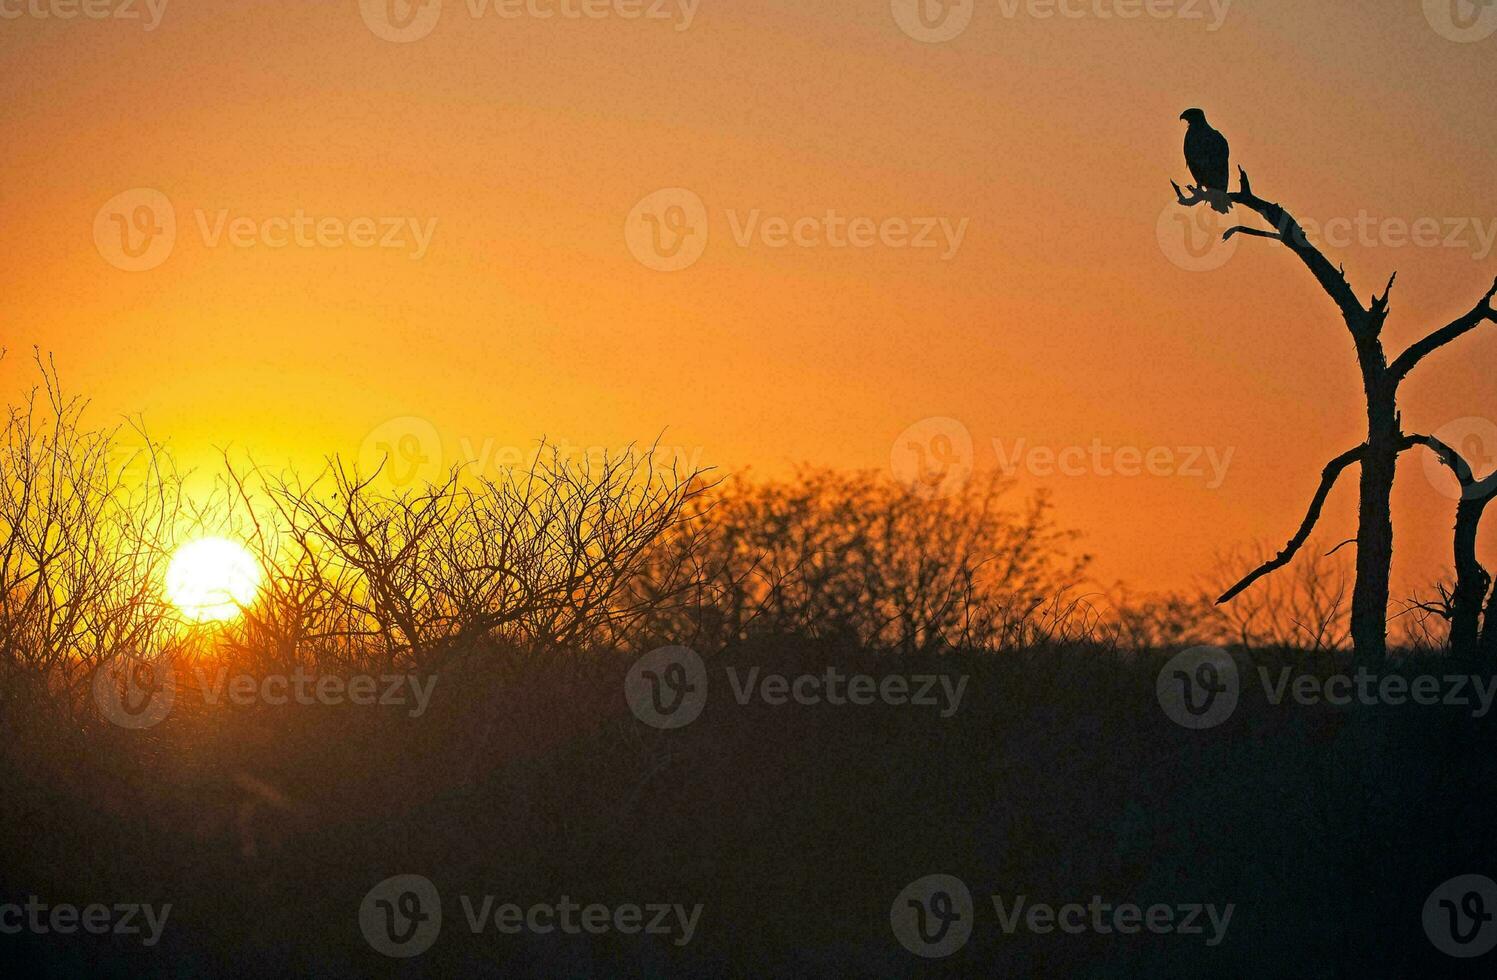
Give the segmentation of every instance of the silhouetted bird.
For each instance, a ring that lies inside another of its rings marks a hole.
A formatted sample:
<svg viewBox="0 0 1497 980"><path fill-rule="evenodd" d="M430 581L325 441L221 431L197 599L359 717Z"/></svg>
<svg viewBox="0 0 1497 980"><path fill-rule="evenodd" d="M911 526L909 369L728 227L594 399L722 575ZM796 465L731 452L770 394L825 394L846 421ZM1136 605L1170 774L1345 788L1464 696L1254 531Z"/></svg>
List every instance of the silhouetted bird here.
<svg viewBox="0 0 1497 980"><path fill-rule="evenodd" d="M1197 185L1204 190L1213 210L1222 213L1230 212L1232 206L1229 196L1229 163L1230 151L1227 139L1208 124L1203 109L1191 108L1179 117L1189 123L1185 137L1184 148L1187 164Z"/></svg>

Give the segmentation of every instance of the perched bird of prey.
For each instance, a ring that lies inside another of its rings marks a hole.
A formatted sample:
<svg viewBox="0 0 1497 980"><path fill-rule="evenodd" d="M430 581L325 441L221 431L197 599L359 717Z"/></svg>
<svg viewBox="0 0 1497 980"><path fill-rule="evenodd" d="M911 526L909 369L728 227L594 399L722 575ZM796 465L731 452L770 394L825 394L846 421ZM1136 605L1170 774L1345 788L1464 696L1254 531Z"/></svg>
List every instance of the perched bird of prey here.
<svg viewBox="0 0 1497 980"><path fill-rule="evenodd" d="M1184 150L1188 167L1197 185L1204 190L1213 209L1220 213L1228 213L1233 206L1229 198L1229 143L1223 135L1208 124L1203 109L1192 108L1183 113L1180 118L1189 123L1184 142Z"/></svg>

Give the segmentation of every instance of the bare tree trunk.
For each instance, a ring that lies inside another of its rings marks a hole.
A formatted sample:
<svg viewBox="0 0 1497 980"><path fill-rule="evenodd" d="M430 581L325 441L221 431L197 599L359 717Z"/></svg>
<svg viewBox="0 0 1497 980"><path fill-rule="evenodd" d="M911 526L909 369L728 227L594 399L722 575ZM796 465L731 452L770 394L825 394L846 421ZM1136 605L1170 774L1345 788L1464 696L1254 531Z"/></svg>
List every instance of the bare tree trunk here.
<svg viewBox="0 0 1497 980"><path fill-rule="evenodd" d="M1479 652L1479 632L1482 607L1491 584L1490 576L1476 558L1476 544L1480 521L1487 499L1463 498L1458 506L1454 537L1454 545L1457 580L1451 598L1451 623L1450 648L1455 655L1474 658ZM1489 608L1487 630L1492 635L1491 613Z"/></svg>
<svg viewBox="0 0 1497 980"><path fill-rule="evenodd" d="M1392 550L1392 530L1390 506L1395 457L1388 457L1379 450L1369 454L1362 468L1357 546L1356 579L1352 602L1351 631L1357 662L1372 664L1381 662L1386 654L1386 632L1387 610L1390 593L1390 566Z"/></svg>
<svg viewBox="0 0 1497 980"><path fill-rule="evenodd" d="M1469 462L1452 447L1432 436L1414 434L1404 438L1404 446L1422 444L1431 449L1443 464L1452 471L1460 486L1461 494L1457 508L1453 542L1453 560L1457 578L1447 604L1451 627L1449 646L1452 653L1463 658L1479 655L1482 608L1491 585L1491 576L1478 560L1476 551L1479 528L1485 508L1497 494L1497 474L1478 481ZM1493 608L1489 605L1487 615L1487 639L1497 642L1497 632L1492 625Z"/></svg>
<svg viewBox="0 0 1497 980"><path fill-rule="evenodd" d="M1488 597L1480 643L1480 653L1483 659L1489 663L1497 660L1497 590L1493 590Z"/></svg>
<svg viewBox="0 0 1497 980"><path fill-rule="evenodd" d="M1467 460L1462 459L1452 450L1448 450L1462 488L1454 532L1454 558L1457 577L1451 600L1451 627L1450 646L1453 653L1459 656L1474 658L1483 654L1492 654L1497 643L1497 632L1493 623L1494 605L1488 605L1486 612L1485 638L1480 634L1482 613L1492 582L1491 576L1478 560L1476 552L1479 527L1485 509L1497 493L1497 475L1477 482Z"/></svg>
<svg viewBox="0 0 1497 980"><path fill-rule="evenodd" d="M1359 517L1357 541L1357 571L1352 603L1351 632L1357 662L1372 665L1381 663L1386 657L1386 636L1393 537L1391 517L1391 495L1402 438L1393 393L1384 381L1380 346L1373 364L1364 357L1364 370L1378 375L1367 379L1369 428L1368 448L1361 467Z"/></svg>

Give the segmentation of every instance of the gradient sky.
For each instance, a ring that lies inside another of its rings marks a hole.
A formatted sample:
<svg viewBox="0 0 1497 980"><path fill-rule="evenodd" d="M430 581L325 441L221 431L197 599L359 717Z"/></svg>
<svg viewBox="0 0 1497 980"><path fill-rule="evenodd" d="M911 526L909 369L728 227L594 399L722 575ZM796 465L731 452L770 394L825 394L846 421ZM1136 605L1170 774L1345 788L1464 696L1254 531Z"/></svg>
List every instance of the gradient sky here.
<svg viewBox="0 0 1497 980"><path fill-rule="evenodd" d="M981 468L1017 447L1208 447L1231 462L1219 487L1210 474L1039 476L1020 466L1025 485L1052 487L1064 521L1084 531L1101 579L1147 589L1186 585L1210 569L1213 552L1259 538L1281 544L1299 521L1323 462L1362 439L1360 391L1351 345L1331 303L1280 245L1248 238L1213 271L1182 269L1168 180L1183 178L1181 110L1203 106L1263 195L1311 221L1377 219L1371 239L1325 246L1364 297L1398 269L1389 352L1474 305L1497 272L1472 224L1456 247L1410 245L1386 221L1470 219L1497 230L1497 185L1491 180L1497 35L1463 44L1437 29L1443 0L1236 0L1219 25L1207 0L1189 5L1201 18L1101 17L1118 3L1072 0L1081 17L1035 17L1026 2L978 0L966 31L944 43L922 43L901 31L888 1L701 0L686 31L676 0L670 20L471 17L468 0L447 0L430 36L400 44L376 35L353 0L308 4L177 0L148 32L140 20L36 17L48 0L0 0L0 63L5 71L0 342L12 350L0 372L8 396L25 382L28 345L55 352L69 387L92 397L97 421L139 412L188 464L208 465L217 445L304 465L332 451L356 456L390 418L424 419L449 458L548 437L579 446L613 446L657 435L725 468L780 472L796 462L886 468L903 431L933 416L961 421ZM794 220L834 210L844 217L944 218L967 227L959 249L738 246L732 223L753 211ZM1429 360L1404 388L1405 428L1432 432L1464 417L1497 418L1497 332L1487 329ZM436 220L429 250L211 245L198 225L236 216ZM701 197L711 231L705 255L681 272L647 269L625 244L625 219L648 194L680 186ZM158 268L132 273L112 266L95 242L95 219L116 194L156 188L176 209L177 241ZM1407 459L1397 501L1398 581L1423 584L1447 564L1452 502ZM1350 479L1326 517L1327 542L1353 534Z"/></svg>

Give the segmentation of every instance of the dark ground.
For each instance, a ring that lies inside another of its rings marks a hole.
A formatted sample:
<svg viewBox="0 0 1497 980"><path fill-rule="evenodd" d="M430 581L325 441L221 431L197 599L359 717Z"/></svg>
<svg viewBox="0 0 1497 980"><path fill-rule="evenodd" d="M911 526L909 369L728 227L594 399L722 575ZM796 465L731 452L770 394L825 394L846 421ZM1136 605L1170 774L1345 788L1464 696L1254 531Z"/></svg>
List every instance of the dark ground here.
<svg viewBox="0 0 1497 980"><path fill-rule="evenodd" d="M160 945L144 950L136 937L0 935L7 976L713 976L1358 977L1493 976L1497 953L1459 961L1434 950L1420 916L1432 888L1460 873L1497 874L1493 716L1473 720L1463 707L1273 707L1250 676L1238 711L1220 728L1191 732L1168 721L1154 697L1161 657L1131 659L1092 650L902 660L789 643L710 656L711 696L700 720L675 732L650 729L631 714L621 694L630 657L486 659L507 669L453 666L440 673L430 711L415 720L399 707L314 706L193 708L188 696L162 725L140 732L97 723L80 732L9 699L0 706L0 901L172 903ZM739 706L722 677L727 663L789 673L852 670L972 676L959 713L942 721L931 707ZM698 933L684 949L661 937L472 934L457 896L522 902L703 903ZM1212 949L1204 936L1003 933L988 895L1059 904L1102 896L1109 901L1236 904L1224 942ZM972 940L947 960L922 960L903 949L890 930L890 905L907 883L938 871L962 878L977 900ZM443 896L443 930L427 953L402 961L373 952L358 927L360 901L376 882L404 872L428 877ZM1443 674L1454 668L1434 662L1401 668Z"/></svg>

